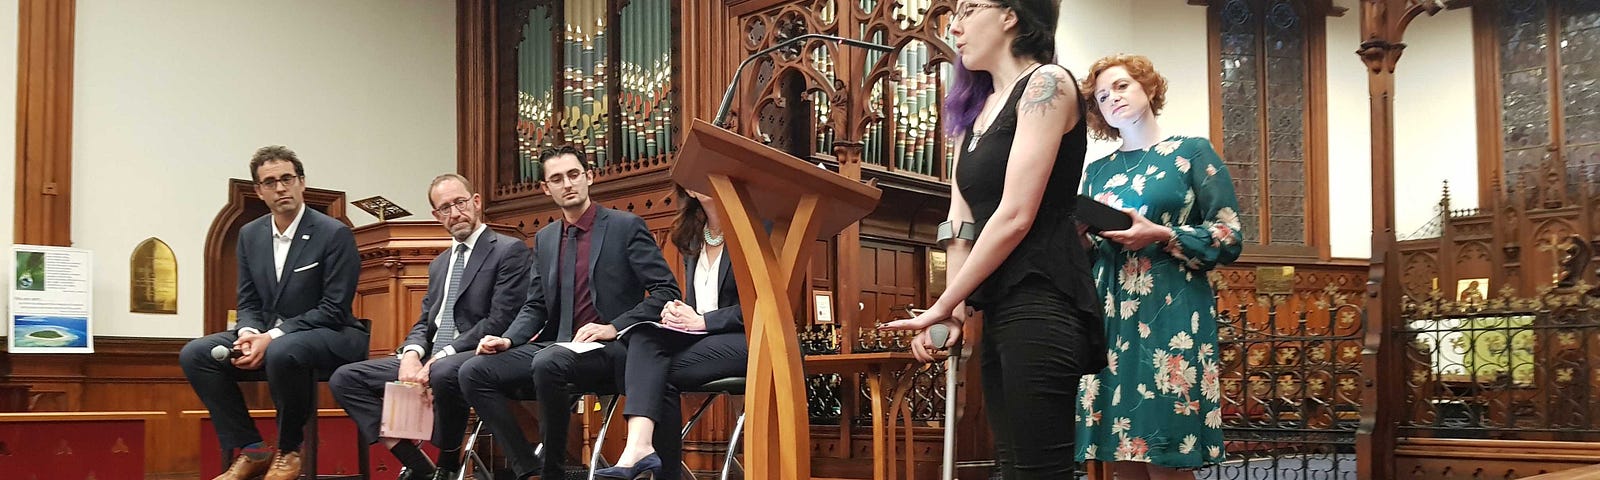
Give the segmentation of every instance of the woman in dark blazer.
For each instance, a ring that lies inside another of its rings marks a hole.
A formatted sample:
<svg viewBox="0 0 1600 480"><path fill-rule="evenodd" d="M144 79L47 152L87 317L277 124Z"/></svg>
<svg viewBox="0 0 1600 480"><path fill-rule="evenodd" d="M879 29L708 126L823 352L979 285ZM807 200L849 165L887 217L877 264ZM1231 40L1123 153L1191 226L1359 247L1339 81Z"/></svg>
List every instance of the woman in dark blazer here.
<svg viewBox="0 0 1600 480"><path fill-rule="evenodd" d="M709 196L679 188L676 194L681 207L669 238L683 256L686 281L686 300L669 302L662 311L660 325L641 324L624 332L621 338L628 348L626 364L617 381L628 398L624 412L629 429L626 447L615 466L595 472L598 478L623 479L648 478L671 479L680 477L682 412L679 401L679 390L699 386L714 380L744 375L749 353L736 286L722 232Z"/></svg>

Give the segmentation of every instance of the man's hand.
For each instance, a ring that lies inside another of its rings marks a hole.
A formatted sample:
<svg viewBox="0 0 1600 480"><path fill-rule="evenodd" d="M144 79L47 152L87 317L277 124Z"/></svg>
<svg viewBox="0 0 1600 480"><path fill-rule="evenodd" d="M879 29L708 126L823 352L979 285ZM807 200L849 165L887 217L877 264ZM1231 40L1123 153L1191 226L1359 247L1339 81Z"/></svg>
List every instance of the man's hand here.
<svg viewBox="0 0 1600 480"><path fill-rule="evenodd" d="M617 338L618 333L615 327L609 324L591 323L578 329L574 336L574 341L581 342L609 341Z"/></svg>
<svg viewBox="0 0 1600 480"><path fill-rule="evenodd" d="M494 354L511 348L511 343L509 339L491 335L487 335L480 339L476 352L478 354L485 355Z"/></svg>
<svg viewBox="0 0 1600 480"><path fill-rule="evenodd" d="M424 372L424 366L420 358L420 354L413 350L404 353L400 363L398 379L400 382L419 383L423 383L425 376L420 376L421 372Z"/></svg>
<svg viewBox="0 0 1600 480"><path fill-rule="evenodd" d="M418 378L416 382L414 382L422 385L426 387L432 387L429 383L431 366L438 357L430 357L428 361L422 365L418 374Z"/></svg>
<svg viewBox="0 0 1600 480"><path fill-rule="evenodd" d="M234 343L233 347L240 350L243 355L230 361L236 367L243 370L258 370L261 366L268 346L272 340L271 335L264 333L258 333L250 334L242 334Z"/></svg>

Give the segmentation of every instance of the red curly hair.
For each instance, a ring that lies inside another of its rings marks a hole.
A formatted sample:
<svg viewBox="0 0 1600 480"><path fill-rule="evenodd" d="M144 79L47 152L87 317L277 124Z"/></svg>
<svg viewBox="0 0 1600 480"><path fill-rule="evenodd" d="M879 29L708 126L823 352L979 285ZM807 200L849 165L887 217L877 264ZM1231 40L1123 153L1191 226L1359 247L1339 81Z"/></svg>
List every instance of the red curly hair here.
<svg viewBox="0 0 1600 480"><path fill-rule="evenodd" d="M1153 114L1159 115L1164 106L1167 89L1167 79L1157 72L1149 58L1139 55L1118 54L1100 58L1093 63L1086 78L1082 82L1080 90L1085 97L1086 103L1092 107L1087 109L1087 121L1090 132L1097 139L1120 140L1120 132L1115 128L1110 126L1100 112L1094 93L1094 87L1100 75L1112 67L1123 67L1134 80L1138 82L1149 97L1149 103Z"/></svg>

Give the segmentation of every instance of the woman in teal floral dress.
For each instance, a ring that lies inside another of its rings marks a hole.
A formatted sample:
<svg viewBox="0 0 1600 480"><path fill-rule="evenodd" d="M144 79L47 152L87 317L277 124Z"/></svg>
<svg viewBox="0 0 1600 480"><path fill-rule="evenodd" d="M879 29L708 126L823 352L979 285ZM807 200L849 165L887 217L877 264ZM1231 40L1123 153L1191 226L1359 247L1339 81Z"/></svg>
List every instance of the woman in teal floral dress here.
<svg viewBox="0 0 1600 480"><path fill-rule="evenodd" d="M1237 201L1227 169L1206 138L1163 135L1155 118L1164 103L1166 83L1145 57L1120 55L1100 59L1092 66L1084 87L1094 107L1087 109L1091 132L1100 137L1123 140L1119 150L1087 166L1081 193L1128 212L1135 218L1133 228L1090 236L1098 296L1102 297L1106 328L1108 366L1098 374L1082 377L1077 409L1078 459L1111 462L1120 479L1193 478L1192 469L1223 460L1215 296L1206 272L1239 256Z"/></svg>

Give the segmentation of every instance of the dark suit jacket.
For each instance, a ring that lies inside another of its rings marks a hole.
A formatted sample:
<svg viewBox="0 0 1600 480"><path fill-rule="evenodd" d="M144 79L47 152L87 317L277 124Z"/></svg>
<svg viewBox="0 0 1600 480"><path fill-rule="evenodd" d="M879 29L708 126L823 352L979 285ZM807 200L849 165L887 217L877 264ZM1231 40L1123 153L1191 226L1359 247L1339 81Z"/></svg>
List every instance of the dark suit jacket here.
<svg viewBox="0 0 1600 480"><path fill-rule="evenodd" d="M321 328L340 330L347 328L367 330L352 314L352 304L359 276L360 260L351 230L344 224L307 206L294 235L281 278L276 276L272 242L273 228L271 213L241 227L237 253L239 262L237 328L253 328L262 332L272 329L277 319L283 319L280 329L285 333Z"/></svg>
<svg viewBox="0 0 1600 480"><path fill-rule="evenodd" d="M484 335L500 335L516 315L526 297L531 260L530 251L522 241L486 228L472 246L460 283L460 293L453 306L457 335L450 345L457 353L472 352ZM430 263L428 288L422 303L423 311L402 345L418 345L426 351L432 351L432 340L437 330L436 319L444 302L448 284L446 279L452 263L452 253L448 250L439 255Z"/></svg>
<svg viewBox="0 0 1600 480"><path fill-rule="evenodd" d="M731 266L728 249L724 248L720 255L720 264L718 270L716 284L718 286L717 309L703 314L706 331L712 334L731 332L743 332L743 316L739 301L738 292ZM686 289L685 302L693 309L696 305L696 297L694 277L697 270L698 254L683 256L687 282L690 287Z"/></svg>
<svg viewBox="0 0 1600 480"><path fill-rule="evenodd" d="M657 321L666 302L680 298L680 291L658 245L641 218L633 214L597 206L589 259L591 297L602 320L621 330L641 321ZM504 335L514 347L532 341L556 341L560 322L557 271L563 222L551 223L540 230L535 237L535 267L530 278L528 293L521 310Z"/></svg>

